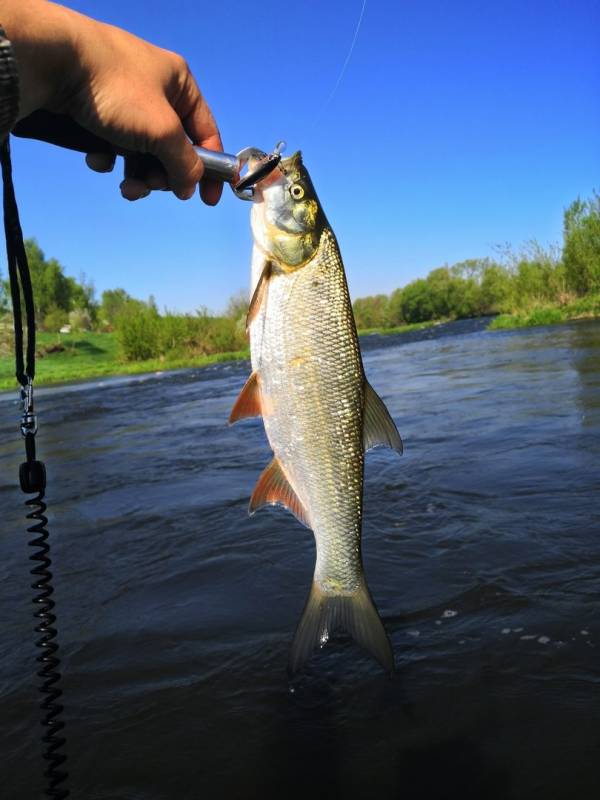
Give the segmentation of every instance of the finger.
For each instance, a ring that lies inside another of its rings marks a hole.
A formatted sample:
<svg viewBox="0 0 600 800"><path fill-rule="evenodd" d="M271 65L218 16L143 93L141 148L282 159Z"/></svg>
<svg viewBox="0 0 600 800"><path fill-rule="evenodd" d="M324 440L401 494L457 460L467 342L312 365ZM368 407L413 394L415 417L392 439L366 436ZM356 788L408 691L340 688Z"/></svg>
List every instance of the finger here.
<svg viewBox="0 0 600 800"><path fill-rule="evenodd" d="M124 161L124 179L133 178L137 179L143 183L151 190L164 190L169 188L167 176L165 171L162 167L160 162L156 157L137 153L130 153L125 156Z"/></svg>
<svg viewBox="0 0 600 800"><path fill-rule="evenodd" d="M193 196L197 184L203 176L204 167L186 134L179 118L170 106L169 115L161 133L154 142L152 152L160 161L165 170L169 187L179 199L186 200Z"/></svg>
<svg viewBox="0 0 600 800"><path fill-rule="evenodd" d="M87 166L94 171L102 173L106 173L111 172L114 167L116 156L116 154L112 153L100 152L102 153L88 153L85 158Z"/></svg>
<svg viewBox="0 0 600 800"><path fill-rule="evenodd" d="M151 190L166 190L170 188L169 186L166 172L162 169L157 168L148 171L144 178L144 181L147 187Z"/></svg>
<svg viewBox="0 0 600 800"><path fill-rule="evenodd" d="M124 199L131 201L134 201L146 197L150 194L150 190L145 182L137 178L126 177L121 183L120 186L121 193Z"/></svg>
<svg viewBox="0 0 600 800"><path fill-rule="evenodd" d="M213 206L217 204L222 196L223 188L223 182L213 180L209 178L201 179L200 186L200 194L202 199L205 204Z"/></svg>
<svg viewBox="0 0 600 800"><path fill-rule="evenodd" d="M179 96L174 104L175 110L181 119L185 130L194 144L218 151L223 151L221 139L218 128L209 106L201 93L192 74L184 61L185 72Z"/></svg>
<svg viewBox="0 0 600 800"><path fill-rule="evenodd" d="M194 144L213 150L223 152L222 140L217 125L210 109L199 89L193 76L188 72L181 95L175 108L182 118L184 128ZM224 183L206 178L201 181L200 192L203 201L209 205L216 205L221 197Z"/></svg>

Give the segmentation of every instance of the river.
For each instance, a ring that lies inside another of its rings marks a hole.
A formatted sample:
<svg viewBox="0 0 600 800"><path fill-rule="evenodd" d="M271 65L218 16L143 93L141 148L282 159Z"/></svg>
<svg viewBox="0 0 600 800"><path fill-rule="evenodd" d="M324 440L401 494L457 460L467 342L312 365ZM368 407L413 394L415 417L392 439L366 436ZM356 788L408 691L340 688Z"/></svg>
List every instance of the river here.
<svg viewBox="0 0 600 800"><path fill-rule="evenodd" d="M271 457L259 419L227 427L226 417L248 373L248 363L232 363L162 375L38 391L39 450L48 467L48 496L63 664L71 797L92 800L192 800L199 798L402 798L406 800L592 800L600 796L600 486L600 323L584 322L518 331L486 332L480 322L462 322L406 335L362 339L367 377L386 402L404 439L405 456L378 449L367 456L363 541L366 575L396 652L397 674L389 680L368 655L343 636L333 639L291 683L286 676L287 655L313 572L313 535L282 510L264 510L249 519L246 508L255 480ZM0 395L0 610L2 645L0 652L0 778L6 800L30 800L40 795L40 729L36 701L30 568L20 492L13 486L23 446L15 431L19 412L12 395Z"/></svg>

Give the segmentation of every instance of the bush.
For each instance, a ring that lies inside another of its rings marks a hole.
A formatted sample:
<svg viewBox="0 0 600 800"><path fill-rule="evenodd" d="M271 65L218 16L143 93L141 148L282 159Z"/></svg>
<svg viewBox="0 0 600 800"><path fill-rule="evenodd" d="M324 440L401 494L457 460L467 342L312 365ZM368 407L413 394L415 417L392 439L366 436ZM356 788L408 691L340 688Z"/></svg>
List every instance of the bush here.
<svg viewBox="0 0 600 800"><path fill-rule="evenodd" d="M564 217L564 238L563 257L566 281L569 288L580 295L590 292L600 292L600 197L597 193L591 200L585 201L578 199L567 208Z"/></svg>
<svg viewBox="0 0 600 800"><path fill-rule="evenodd" d="M131 302L116 320L116 333L121 352L126 360L144 360L168 355L172 357L182 356L205 355L244 350L247 345L245 325L238 320L226 317L213 317L202 311L195 316L168 313L161 317L154 308Z"/></svg>
<svg viewBox="0 0 600 800"><path fill-rule="evenodd" d="M91 315L88 309L82 308L77 308L69 313L68 318L69 323L73 332L88 331L92 330L93 326L93 323Z"/></svg>
<svg viewBox="0 0 600 800"><path fill-rule="evenodd" d="M127 361L139 361L158 357L160 353L160 324L158 314L152 309L145 307L141 307L137 304L126 304L116 320L116 333L117 341L123 357Z"/></svg>
<svg viewBox="0 0 600 800"><path fill-rule="evenodd" d="M66 324L69 320L69 315L64 309L52 306L45 315L43 321L43 329L49 332L58 332L62 326Z"/></svg>

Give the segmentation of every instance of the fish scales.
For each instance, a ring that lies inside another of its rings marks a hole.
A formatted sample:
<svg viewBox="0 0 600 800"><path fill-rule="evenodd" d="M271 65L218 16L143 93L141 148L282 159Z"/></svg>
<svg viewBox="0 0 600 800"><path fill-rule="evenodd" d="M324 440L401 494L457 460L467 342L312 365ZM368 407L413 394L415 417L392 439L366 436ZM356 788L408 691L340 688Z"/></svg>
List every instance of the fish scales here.
<svg viewBox="0 0 600 800"><path fill-rule="evenodd" d="M325 229L317 253L307 266L289 275L283 272L271 276L265 306L251 328L252 368L258 373L263 401L263 418L268 439L294 489L305 507L310 510L310 520L317 544L316 578L325 591L355 592L361 581L360 540L362 511L363 449L362 439L363 373L358 343L344 271L333 232Z"/></svg>

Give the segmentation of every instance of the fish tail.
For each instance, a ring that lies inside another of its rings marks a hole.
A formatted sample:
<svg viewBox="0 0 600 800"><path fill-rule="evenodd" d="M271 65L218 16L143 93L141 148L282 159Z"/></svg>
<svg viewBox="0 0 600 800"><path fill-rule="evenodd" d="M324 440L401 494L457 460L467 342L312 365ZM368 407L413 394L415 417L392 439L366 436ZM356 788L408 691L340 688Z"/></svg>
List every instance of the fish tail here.
<svg viewBox="0 0 600 800"><path fill-rule="evenodd" d="M314 579L301 619L296 631L289 658L288 670L292 675L303 665L317 646L323 647L333 632L339 629L348 632L356 642L368 651L383 667L389 674L394 672L394 658L390 642L365 582L354 594L334 594L325 592Z"/></svg>

